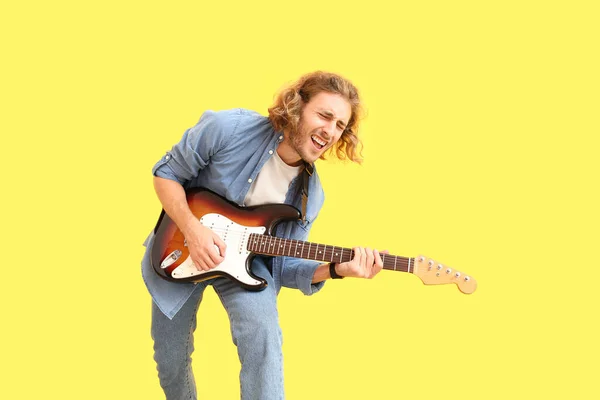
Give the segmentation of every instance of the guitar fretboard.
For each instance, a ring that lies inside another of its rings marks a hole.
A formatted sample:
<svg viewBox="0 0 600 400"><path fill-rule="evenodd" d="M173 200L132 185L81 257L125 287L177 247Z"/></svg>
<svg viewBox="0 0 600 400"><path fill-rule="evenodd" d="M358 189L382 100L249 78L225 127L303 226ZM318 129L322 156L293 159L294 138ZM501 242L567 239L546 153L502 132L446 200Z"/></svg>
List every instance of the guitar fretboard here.
<svg viewBox="0 0 600 400"><path fill-rule="evenodd" d="M253 233L249 235L247 250L259 254L274 256L286 256L325 262L337 262L339 263L351 261L354 256L354 249L314 243L291 239L286 239ZM397 256L386 254L381 254L384 269L405 272L413 272L414 266L414 258Z"/></svg>

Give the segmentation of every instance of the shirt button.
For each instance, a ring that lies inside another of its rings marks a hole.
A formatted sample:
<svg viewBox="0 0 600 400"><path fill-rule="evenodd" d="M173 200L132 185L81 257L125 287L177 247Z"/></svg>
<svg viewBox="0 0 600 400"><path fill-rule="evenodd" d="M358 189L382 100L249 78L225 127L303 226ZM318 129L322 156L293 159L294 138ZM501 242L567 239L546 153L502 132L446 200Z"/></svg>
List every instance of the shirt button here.
<svg viewBox="0 0 600 400"><path fill-rule="evenodd" d="M279 138L281 141L283 139L283 135L280 135Z"/></svg>
<svg viewBox="0 0 600 400"><path fill-rule="evenodd" d="M252 179L250 179L252 178L248 179L248 183L252 183Z"/></svg>
<svg viewBox="0 0 600 400"><path fill-rule="evenodd" d="M273 150L269 150L269 154L273 154Z"/></svg>
<svg viewBox="0 0 600 400"><path fill-rule="evenodd" d="M165 158L167 160L171 159L170 158L170 155L166 155Z"/></svg>

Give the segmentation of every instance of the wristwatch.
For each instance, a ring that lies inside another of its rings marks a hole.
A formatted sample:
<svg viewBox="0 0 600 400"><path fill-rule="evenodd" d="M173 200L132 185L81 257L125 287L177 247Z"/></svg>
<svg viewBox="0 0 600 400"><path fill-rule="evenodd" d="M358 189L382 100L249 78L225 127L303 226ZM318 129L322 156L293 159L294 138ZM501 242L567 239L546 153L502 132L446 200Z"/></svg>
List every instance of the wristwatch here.
<svg viewBox="0 0 600 400"><path fill-rule="evenodd" d="M329 269L330 275L332 279L343 279L344 277L336 273L335 266L336 268L337 263L333 262L329 264Z"/></svg>

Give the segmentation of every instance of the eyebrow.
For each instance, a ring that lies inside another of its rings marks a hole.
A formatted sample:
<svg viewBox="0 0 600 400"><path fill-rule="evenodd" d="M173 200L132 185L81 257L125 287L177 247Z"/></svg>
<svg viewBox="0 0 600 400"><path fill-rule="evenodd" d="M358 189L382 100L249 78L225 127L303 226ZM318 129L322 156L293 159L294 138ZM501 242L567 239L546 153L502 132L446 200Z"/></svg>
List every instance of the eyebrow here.
<svg viewBox="0 0 600 400"><path fill-rule="evenodd" d="M323 109L319 109L319 113L320 112L326 115L331 118L335 118L335 114L329 110ZM345 127L347 126L347 122L343 121L344 120L339 120L343 125Z"/></svg>

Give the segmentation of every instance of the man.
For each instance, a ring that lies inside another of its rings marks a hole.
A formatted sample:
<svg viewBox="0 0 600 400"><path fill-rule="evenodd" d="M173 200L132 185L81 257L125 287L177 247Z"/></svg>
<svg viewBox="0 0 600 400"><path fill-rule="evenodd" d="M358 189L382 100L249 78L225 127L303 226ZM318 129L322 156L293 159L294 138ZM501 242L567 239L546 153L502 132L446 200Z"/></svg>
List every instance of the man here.
<svg viewBox="0 0 600 400"><path fill-rule="evenodd" d="M306 75L280 93L267 118L246 109L204 113L196 126L186 131L181 140L153 168L155 190L166 212L185 236L191 259L199 270L208 271L221 263L230 251L218 235L201 224L187 206L184 188L204 187L242 206L272 203L288 203L303 211L304 219L280 224L275 233L280 238L305 240L324 200L323 189L312 164L327 151L335 152L338 157L358 162L357 147L360 143L357 137L361 103L356 88L347 80L335 74L316 72ZM283 398L282 343L275 298L281 286L300 289L307 296L321 289L326 279L346 277L372 278L382 269L382 262L378 251L367 248L354 247L355 257L348 263L324 264L287 257L255 257L252 266L253 273L267 280L268 286L261 292L247 291L228 279L218 278L194 284L174 283L160 279L150 265L150 249L154 239L153 234L146 241L147 249L142 265L144 279L153 299L152 334L160 382L168 399L196 399L196 392L190 357L193 350L193 335L196 325L196 313L206 286L212 285L228 313L233 338L242 365L240 375L242 399L266 400ZM304 179L308 179L308 199L303 202L302 197Z"/></svg>

